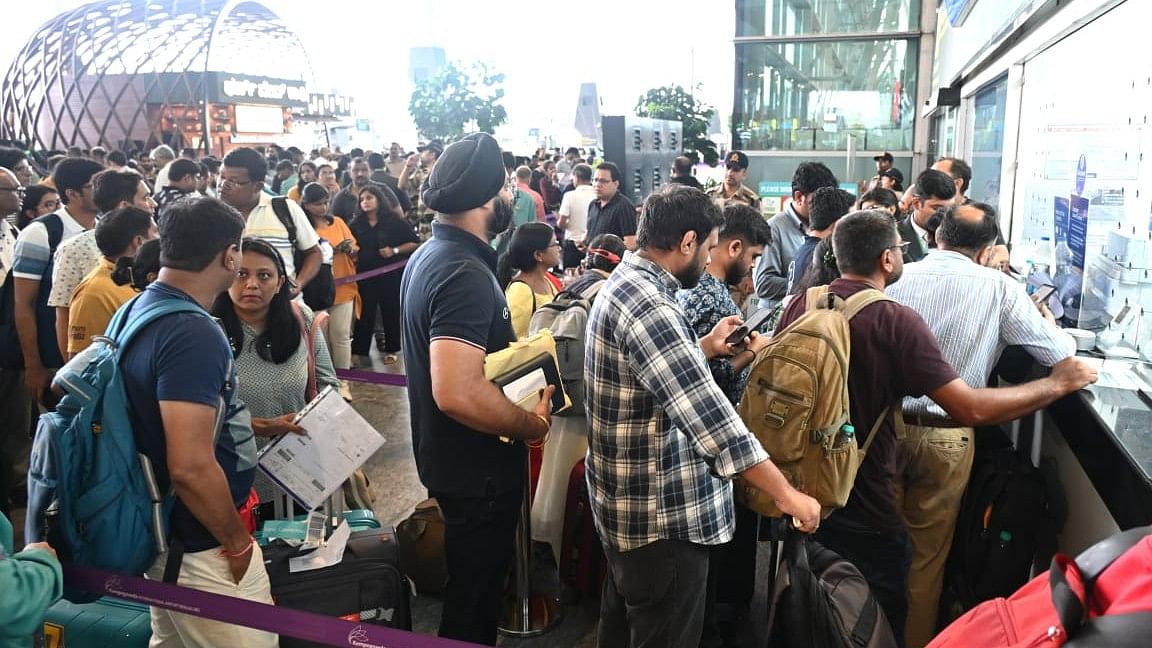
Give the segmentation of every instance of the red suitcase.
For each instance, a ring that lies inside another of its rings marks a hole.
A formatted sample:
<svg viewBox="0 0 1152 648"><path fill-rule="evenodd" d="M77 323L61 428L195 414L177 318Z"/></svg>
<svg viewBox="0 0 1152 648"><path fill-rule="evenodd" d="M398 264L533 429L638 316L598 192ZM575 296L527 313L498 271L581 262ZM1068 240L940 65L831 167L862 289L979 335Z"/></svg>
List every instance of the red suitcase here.
<svg viewBox="0 0 1152 648"><path fill-rule="evenodd" d="M1044 646L1131 648L1152 646L1152 534L1152 527L1140 527L1115 535L1091 547L1074 560L1060 554L1053 559L1050 571L1038 576L1008 598L998 598L981 604L954 622L930 643L928 648L1010 647L1025 648Z"/></svg>
<svg viewBox="0 0 1152 648"><path fill-rule="evenodd" d="M602 546L593 521L585 475L585 461L581 458L571 471L567 493L559 569L561 581L579 595L599 594L606 571L606 564Z"/></svg>

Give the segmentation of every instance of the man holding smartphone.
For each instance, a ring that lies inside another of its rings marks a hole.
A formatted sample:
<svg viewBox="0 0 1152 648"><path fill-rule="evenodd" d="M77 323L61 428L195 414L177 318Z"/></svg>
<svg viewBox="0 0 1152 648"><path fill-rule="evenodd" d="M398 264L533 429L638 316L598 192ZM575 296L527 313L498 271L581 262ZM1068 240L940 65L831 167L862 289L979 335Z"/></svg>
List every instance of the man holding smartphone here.
<svg viewBox="0 0 1152 648"><path fill-rule="evenodd" d="M589 421L589 447L586 462L591 508L609 566L603 592L598 645L602 648L633 646L697 648L702 635L710 548L732 540L735 523L731 480L739 474L772 495L783 512L794 517L804 532L814 532L821 518L818 502L792 488L739 417L730 400L711 377L706 359L733 354L725 339L741 324L739 316L722 318L703 338L690 328L675 291L697 287L716 250L721 211L701 190L672 185L647 198L636 231L637 252L626 255L598 295L589 317L585 359L586 404Z"/></svg>
<svg viewBox="0 0 1152 648"><path fill-rule="evenodd" d="M1075 354L1074 340L1045 318L1020 285L1003 273L985 264L993 256L998 233L996 213L991 206L975 202L946 208L936 234L937 249L930 251L921 262L905 265L901 279L887 288L887 295L918 312L937 339L944 357L971 388L983 386L1005 347L1018 344L1043 366L1053 366ZM908 648L920 648L933 636L945 565L954 532L960 501L967 485L974 454L974 428L958 423L930 397L904 399L903 408L907 437L898 440L897 491L903 491L903 511L914 552L908 579L908 619L906 636Z"/></svg>
<svg viewBox="0 0 1152 648"><path fill-rule="evenodd" d="M724 208L716 248L710 253L708 265L695 288L677 291L676 297L691 328L699 338L705 338L724 318L741 315L741 310L731 296L731 289L749 276L756 261L770 241L770 228L757 209L746 204L731 203ZM737 503L735 535L732 541L711 547L704 631L705 637L735 635L744 624L754 592L758 515ZM725 340L737 350L731 357L720 356L710 359L708 365L713 378L733 406L738 404L746 385L748 370L758 351L768 342L770 336L756 334L765 314L771 316L771 309L763 309Z"/></svg>

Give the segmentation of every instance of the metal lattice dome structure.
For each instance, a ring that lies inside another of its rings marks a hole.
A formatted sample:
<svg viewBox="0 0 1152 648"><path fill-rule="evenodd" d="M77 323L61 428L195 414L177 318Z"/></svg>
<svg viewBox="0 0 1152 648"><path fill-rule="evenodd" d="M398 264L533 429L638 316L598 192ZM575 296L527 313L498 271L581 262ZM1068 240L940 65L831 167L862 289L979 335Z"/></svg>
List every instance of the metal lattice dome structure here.
<svg viewBox="0 0 1152 648"><path fill-rule="evenodd" d="M261 79L292 80L299 86L263 81L274 90L284 89L285 105L307 104L307 86L314 83L310 62L297 36L269 9L258 2L229 0L100 0L59 15L38 28L8 68L0 88L0 138L21 140L36 149L57 149L73 145L87 148L98 145L126 150L163 143L210 148L213 134L229 129L227 112L211 102L223 102L221 88L259 97Z"/></svg>

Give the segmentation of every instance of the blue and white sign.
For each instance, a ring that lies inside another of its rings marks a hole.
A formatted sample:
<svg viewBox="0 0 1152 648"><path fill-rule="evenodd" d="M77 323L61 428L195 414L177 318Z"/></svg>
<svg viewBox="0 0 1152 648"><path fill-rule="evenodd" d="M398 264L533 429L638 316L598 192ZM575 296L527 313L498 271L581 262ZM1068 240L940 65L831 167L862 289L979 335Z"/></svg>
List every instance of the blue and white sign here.
<svg viewBox="0 0 1152 648"><path fill-rule="evenodd" d="M1074 194L1081 197L1084 193L1085 184L1087 176L1086 157L1083 153L1078 159L1075 177L1075 189Z"/></svg>

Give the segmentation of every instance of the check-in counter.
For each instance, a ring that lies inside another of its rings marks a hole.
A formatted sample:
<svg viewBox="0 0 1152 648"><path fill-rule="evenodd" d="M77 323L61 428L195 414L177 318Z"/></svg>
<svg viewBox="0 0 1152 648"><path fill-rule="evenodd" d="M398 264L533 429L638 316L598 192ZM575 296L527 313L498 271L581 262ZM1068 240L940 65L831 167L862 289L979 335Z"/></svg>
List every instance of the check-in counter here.
<svg viewBox="0 0 1152 648"><path fill-rule="evenodd" d="M1039 424L1023 422L1024 433L1041 431L1040 456L1054 458L1068 504L1068 517L1059 541L1059 550L1073 555L1119 530L1152 524L1152 400L1128 382L1132 361L1107 360L1101 368L1101 382L1057 401L1038 414Z"/></svg>

